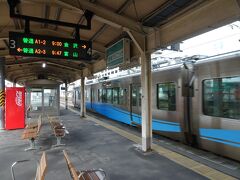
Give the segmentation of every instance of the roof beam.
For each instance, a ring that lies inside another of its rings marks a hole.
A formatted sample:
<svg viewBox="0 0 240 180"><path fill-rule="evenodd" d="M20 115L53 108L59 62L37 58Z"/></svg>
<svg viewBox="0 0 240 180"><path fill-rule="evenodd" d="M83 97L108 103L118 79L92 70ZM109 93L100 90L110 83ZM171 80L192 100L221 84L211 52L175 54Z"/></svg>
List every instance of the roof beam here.
<svg viewBox="0 0 240 180"><path fill-rule="evenodd" d="M75 74L79 74L82 72L77 72L72 70L66 69L61 68L63 67L56 66L48 63L48 67L44 69L42 69L41 65L35 63L34 65L30 66L25 66L31 64L33 64L28 62L29 63L17 64L19 66L15 67L7 68L7 72L6 73L8 74L18 71L32 70L34 68L41 69L43 72L50 69L53 71L60 70L63 72L61 73L69 73L75 75Z"/></svg>
<svg viewBox="0 0 240 180"><path fill-rule="evenodd" d="M52 65L67 69L73 71L71 70L76 71L81 71L82 69L75 66L78 64L74 63L74 64L69 62L67 63L63 63L59 61L57 63L56 60L51 60L49 59L45 60L34 58L29 58L21 61L17 61L17 64L16 61L14 61L6 63L6 64L8 67L20 65L24 65L37 63L46 62L48 64L52 64Z"/></svg>
<svg viewBox="0 0 240 180"><path fill-rule="evenodd" d="M43 18L45 19L49 19L50 12L50 8L49 4L46 3L44 6L43 11ZM47 28L48 26L48 24L47 23L43 23L42 26L42 28Z"/></svg>
<svg viewBox="0 0 240 180"><path fill-rule="evenodd" d="M165 9L174 3L175 3L176 0L171 0L167 1L164 3L159 7L158 7L144 17L142 18L142 22L144 23L149 20L156 16L157 14Z"/></svg>
<svg viewBox="0 0 240 180"><path fill-rule="evenodd" d="M215 0L211 1L204 1L199 8L198 6L177 17L169 22L157 28L151 33L148 34L147 41L147 50L150 52L163 48L175 43L182 41L186 39L200 34L214 29L223 25L225 25L234 21L239 20L240 16L240 9L238 5L236 0Z"/></svg>
<svg viewBox="0 0 240 180"><path fill-rule="evenodd" d="M0 56L5 56L9 54L9 50L0 50Z"/></svg>
<svg viewBox="0 0 240 180"><path fill-rule="evenodd" d="M26 81L30 79L32 80L37 79L38 74L32 73L30 73L28 74L16 77L13 79L15 82L24 81ZM63 81L66 79L63 79L49 73L49 74L46 75L49 77L53 77L55 81L65 82Z"/></svg>
<svg viewBox="0 0 240 180"><path fill-rule="evenodd" d="M62 12L62 8L60 7L58 7L56 11L55 17L56 18L54 19L58 21L60 18ZM54 29L56 32L58 28L58 25L56 25Z"/></svg>
<svg viewBox="0 0 240 180"><path fill-rule="evenodd" d="M82 24L84 22L84 18L85 19L83 14L82 14L77 23L78 24ZM71 32L71 36L73 36L73 38L76 34L76 29L73 29L72 34Z"/></svg>
<svg viewBox="0 0 240 180"><path fill-rule="evenodd" d="M86 0L81 0L80 2L81 8L87 9L93 12L96 16L93 17L93 19L95 19L104 23L108 24L113 27L117 27L120 28L125 27L131 30L143 33L143 30L141 29L144 29L145 33L148 29L146 27L142 27L140 23L133 20L124 16L118 14L108 9L103 7L104 6L97 5ZM71 5L72 7L76 7L75 1L62 0L58 0L58 1L66 4L67 5ZM78 8L81 10L83 9Z"/></svg>
<svg viewBox="0 0 240 180"><path fill-rule="evenodd" d="M92 41L94 41L96 39L107 29L108 25L106 24L104 24L90 39ZM132 1L130 0L126 0L122 5L116 12L118 14L122 14L126 9Z"/></svg>
<svg viewBox="0 0 240 180"><path fill-rule="evenodd" d="M9 49L9 41L8 43L7 39L3 39L3 41L7 48Z"/></svg>
<svg viewBox="0 0 240 180"><path fill-rule="evenodd" d="M31 67L30 71L29 69L17 69L11 70L11 72L6 73L6 77L10 78L8 79L13 79L12 77L18 76L20 74L25 74L34 72L38 72L40 74L45 74L50 72L51 73L57 75L55 76L64 77L69 77L67 78L71 77L74 78L79 76L79 74L75 73L66 72L64 73L59 69L56 70L55 68L50 68L42 70L41 68L37 67Z"/></svg>
<svg viewBox="0 0 240 180"><path fill-rule="evenodd" d="M73 76L72 75L66 74L64 74L60 71L56 71L54 72L50 70L46 71L39 70L39 68L37 69L33 69L30 71L19 72L17 73L11 74L7 74L6 78L7 77L9 79L13 80L20 76L24 76L23 77L27 75L28 74L34 74L38 75L40 74L47 75L52 74L50 75L55 76L59 78L60 79L69 79Z"/></svg>

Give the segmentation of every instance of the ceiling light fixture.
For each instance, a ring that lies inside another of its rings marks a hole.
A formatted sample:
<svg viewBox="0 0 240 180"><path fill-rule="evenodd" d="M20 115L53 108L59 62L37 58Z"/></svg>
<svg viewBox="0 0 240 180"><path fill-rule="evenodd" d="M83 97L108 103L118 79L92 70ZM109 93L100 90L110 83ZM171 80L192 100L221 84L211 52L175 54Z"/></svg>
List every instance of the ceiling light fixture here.
<svg viewBox="0 0 240 180"><path fill-rule="evenodd" d="M46 63L42 63L42 67L45 68L46 67Z"/></svg>

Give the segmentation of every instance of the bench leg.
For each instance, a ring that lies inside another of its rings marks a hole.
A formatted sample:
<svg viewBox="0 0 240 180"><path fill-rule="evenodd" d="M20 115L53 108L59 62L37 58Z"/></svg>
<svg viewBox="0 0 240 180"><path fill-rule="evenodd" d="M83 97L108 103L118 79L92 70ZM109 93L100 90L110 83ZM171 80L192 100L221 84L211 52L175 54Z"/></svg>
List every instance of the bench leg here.
<svg viewBox="0 0 240 180"><path fill-rule="evenodd" d="M56 137L57 141L57 143L51 147L65 146L65 144L62 144L61 141L61 137Z"/></svg>
<svg viewBox="0 0 240 180"><path fill-rule="evenodd" d="M37 149L35 145L35 139L34 138L29 140L30 144L30 146L29 147L25 149L25 151L34 150L36 150Z"/></svg>

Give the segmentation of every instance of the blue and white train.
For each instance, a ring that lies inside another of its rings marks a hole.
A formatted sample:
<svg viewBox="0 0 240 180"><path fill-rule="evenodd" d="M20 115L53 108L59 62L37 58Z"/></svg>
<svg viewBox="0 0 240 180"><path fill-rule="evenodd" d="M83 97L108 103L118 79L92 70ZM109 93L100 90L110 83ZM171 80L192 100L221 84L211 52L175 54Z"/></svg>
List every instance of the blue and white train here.
<svg viewBox="0 0 240 180"><path fill-rule="evenodd" d="M203 149L240 161L240 51L203 59L187 61L171 66L166 67L152 72L152 126L153 132L194 146ZM114 79L105 80L104 82L92 83L86 85L86 105L87 109L103 115L113 120L128 124L132 126L141 126L141 101L142 93L140 75L136 74L130 76ZM80 107L80 88L76 88L73 94L73 103L75 107Z"/></svg>

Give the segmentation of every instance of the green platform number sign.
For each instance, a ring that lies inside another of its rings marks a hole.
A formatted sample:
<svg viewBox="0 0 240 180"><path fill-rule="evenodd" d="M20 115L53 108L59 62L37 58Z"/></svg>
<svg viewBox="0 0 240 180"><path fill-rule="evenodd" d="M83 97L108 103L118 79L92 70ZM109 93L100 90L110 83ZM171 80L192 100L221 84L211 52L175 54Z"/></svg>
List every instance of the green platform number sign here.
<svg viewBox="0 0 240 180"><path fill-rule="evenodd" d="M121 39L121 40L115 43L106 49L106 53L107 65L108 68L113 68L118 66L124 63L130 59L130 40L128 39Z"/></svg>

